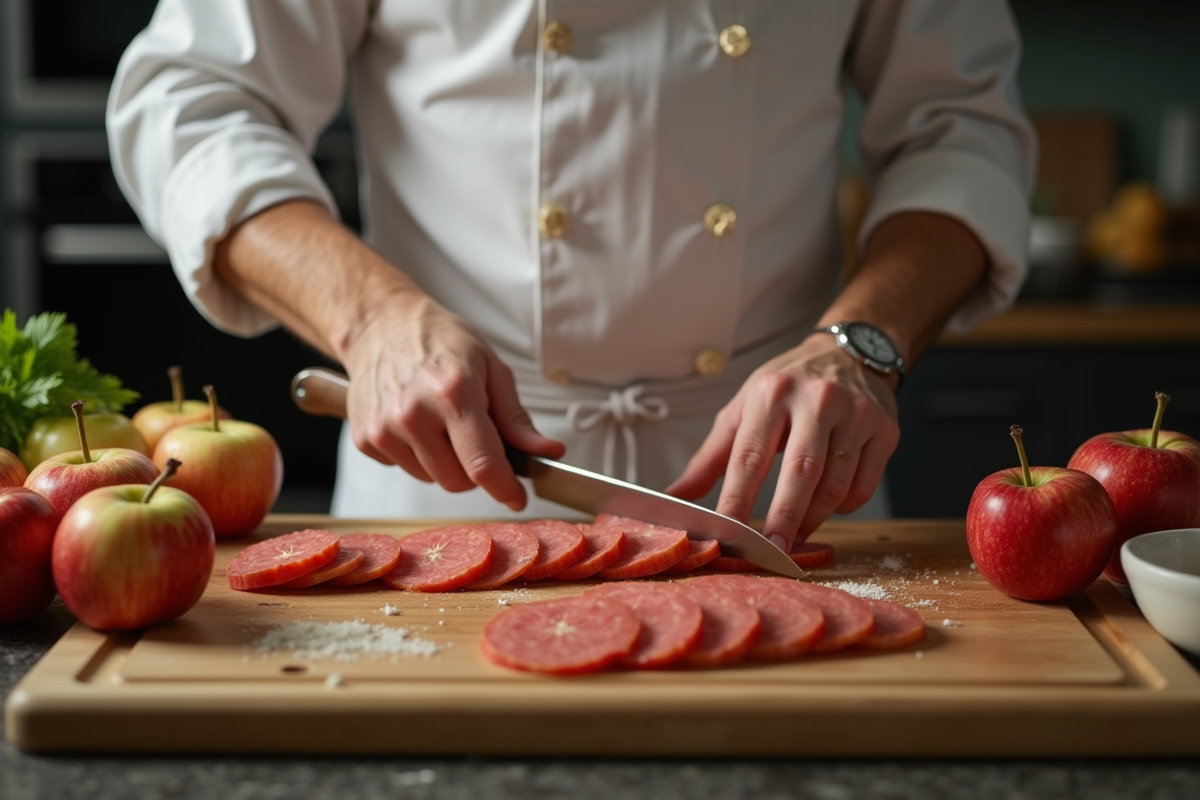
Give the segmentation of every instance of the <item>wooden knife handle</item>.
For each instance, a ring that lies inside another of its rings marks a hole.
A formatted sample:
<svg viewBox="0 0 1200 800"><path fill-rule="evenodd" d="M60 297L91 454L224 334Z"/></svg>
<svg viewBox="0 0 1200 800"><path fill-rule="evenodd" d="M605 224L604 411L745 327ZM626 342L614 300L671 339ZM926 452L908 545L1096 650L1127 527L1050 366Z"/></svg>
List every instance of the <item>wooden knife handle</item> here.
<svg viewBox="0 0 1200 800"><path fill-rule="evenodd" d="M291 387L292 398L299 408L309 414L345 419L347 415L347 395L350 383L347 376L329 369L315 367L302 370L294 377Z"/></svg>

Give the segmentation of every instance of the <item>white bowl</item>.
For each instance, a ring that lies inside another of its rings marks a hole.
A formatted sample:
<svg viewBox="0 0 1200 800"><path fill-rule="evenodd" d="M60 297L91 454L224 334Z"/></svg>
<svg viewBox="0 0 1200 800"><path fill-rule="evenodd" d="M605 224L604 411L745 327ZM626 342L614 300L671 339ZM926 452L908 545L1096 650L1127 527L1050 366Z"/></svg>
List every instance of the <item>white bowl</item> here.
<svg viewBox="0 0 1200 800"><path fill-rule="evenodd" d="M1169 641L1193 654L1200 656L1200 528L1150 532L1125 541L1121 549L1121 562L1136 600L1143 614L1155 629Z"/></svg>

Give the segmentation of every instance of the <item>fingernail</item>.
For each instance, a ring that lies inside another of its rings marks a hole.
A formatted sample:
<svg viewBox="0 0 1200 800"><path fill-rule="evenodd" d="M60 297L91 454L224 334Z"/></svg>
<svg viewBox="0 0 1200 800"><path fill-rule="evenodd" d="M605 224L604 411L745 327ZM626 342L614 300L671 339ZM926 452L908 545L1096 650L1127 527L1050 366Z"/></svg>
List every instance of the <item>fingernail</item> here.
<svg viewBox="0 0 1200 800"><path fill-rule="evenodd" d="M781 535L775 534L768 537L769 541L782 551L787 552L787 548L786 539Z"/></svg>
<svg viewBox="0 0 1200 800"><path fill-rule="evenodd" d="M512 501L506 504L512 511L517 512L523 510L524 504L520 502L516 501Z"/></svg>

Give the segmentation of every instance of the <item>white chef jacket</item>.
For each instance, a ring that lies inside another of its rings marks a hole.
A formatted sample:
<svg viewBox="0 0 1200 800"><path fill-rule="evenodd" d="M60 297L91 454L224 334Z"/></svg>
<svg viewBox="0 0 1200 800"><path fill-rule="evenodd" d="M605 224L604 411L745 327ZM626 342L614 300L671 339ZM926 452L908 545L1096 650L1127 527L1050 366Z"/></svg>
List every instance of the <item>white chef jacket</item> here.
<svg viewBox="0 0 1200 800"><path fill-rule="evenodd" d="M835 199L846 80L865 99L859 145L874 197L860 233L864 241L884 218L905 211L934 211L958 219L974 232L990 258L987 278L957 310L949 327L961 331L1011 303L1023 277L1035 144L1014 87L1020 41L1001 0L807 0L800 2L702 0L162 0L148 28L133 41L118 68L107 111L116 178L151 235L166 248L179 279L200 312L222 330L251 337L279 324L217 280L212 269L213 248L235 224L280 201L304 197L337 211L310 159L316 139L341 108L347 84L358 146L365 239L434 297L472 323L516 372L521 396L542 431L568 441L568 461L660 487L678 475L723 406L755 365L797 343L837 292L839 258ZM358 455L344 433L335 510L355 515L424 514L496 516L501 508L485 497L451 496Z"/></svg>

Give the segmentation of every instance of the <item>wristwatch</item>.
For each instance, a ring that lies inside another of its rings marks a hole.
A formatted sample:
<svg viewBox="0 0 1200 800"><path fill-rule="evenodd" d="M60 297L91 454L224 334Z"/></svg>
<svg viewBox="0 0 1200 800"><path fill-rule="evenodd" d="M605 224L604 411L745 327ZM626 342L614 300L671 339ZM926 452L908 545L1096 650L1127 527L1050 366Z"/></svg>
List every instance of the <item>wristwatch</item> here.
<svg viewBox="0 0 1200 800"><path fill-rule="evenodd" d="M906 366L893 342L883 331L868 323L856 321L846 321L825 327L817 328L813 332L831 333L839 347L869 368L884 374L895 372L901 376L905 374Z"/></svg>

